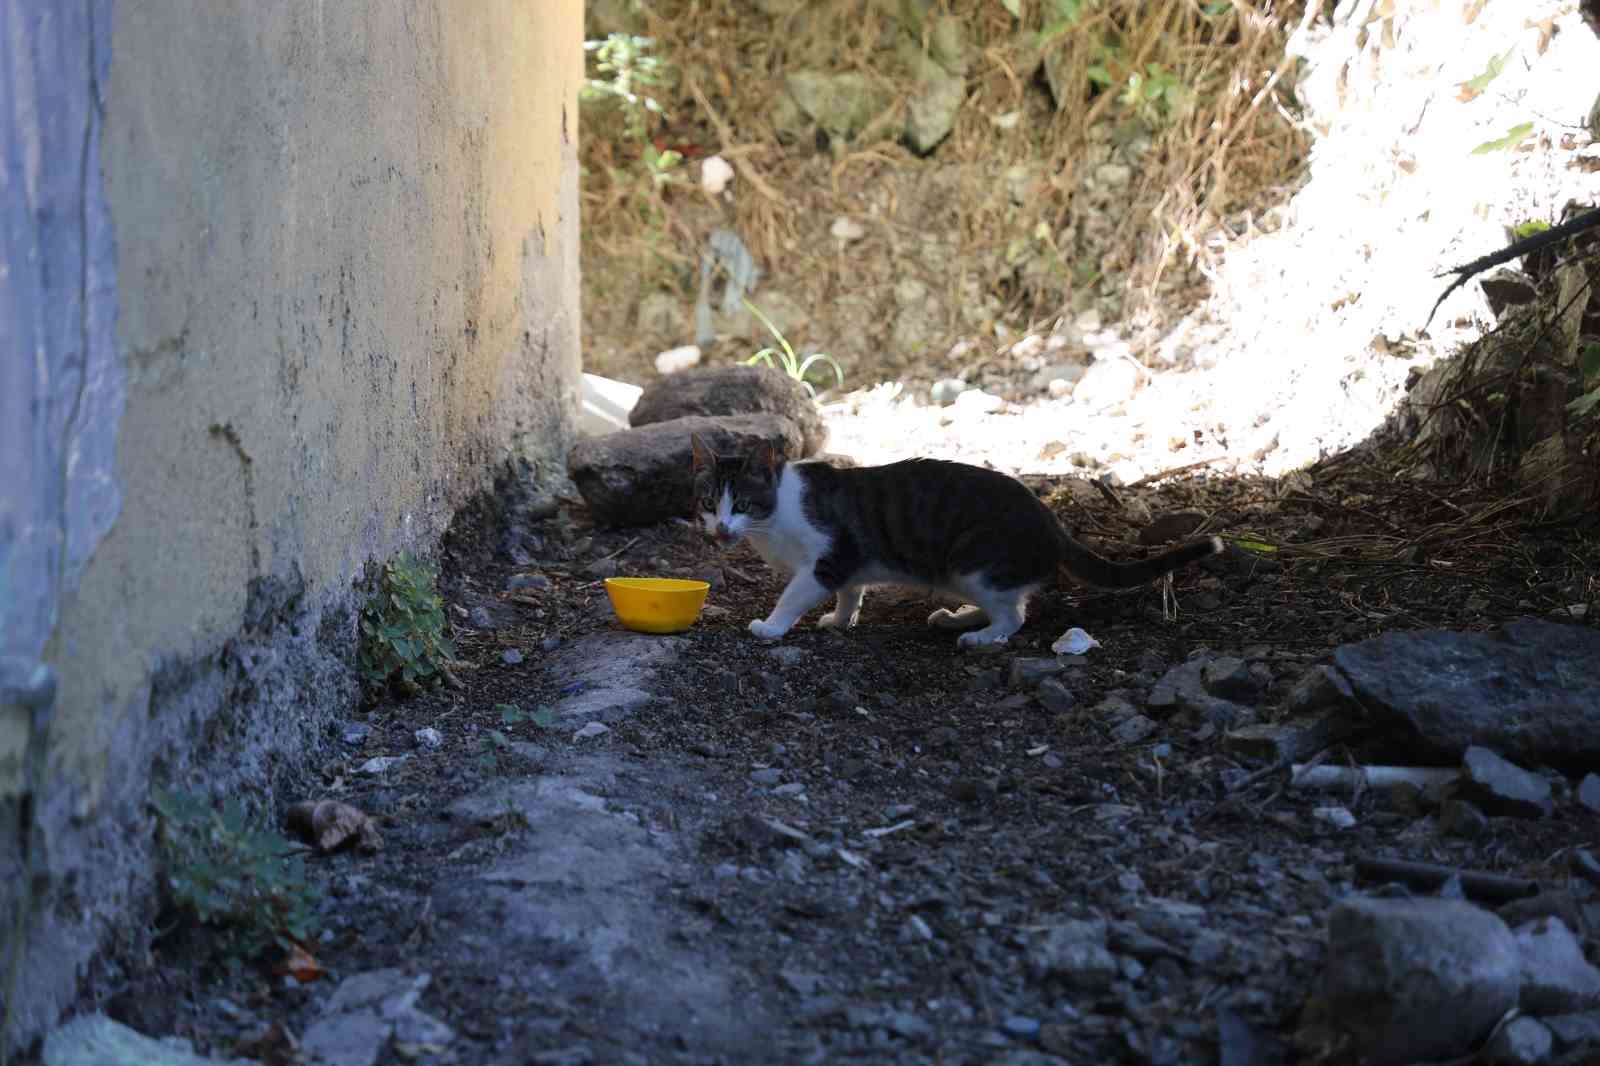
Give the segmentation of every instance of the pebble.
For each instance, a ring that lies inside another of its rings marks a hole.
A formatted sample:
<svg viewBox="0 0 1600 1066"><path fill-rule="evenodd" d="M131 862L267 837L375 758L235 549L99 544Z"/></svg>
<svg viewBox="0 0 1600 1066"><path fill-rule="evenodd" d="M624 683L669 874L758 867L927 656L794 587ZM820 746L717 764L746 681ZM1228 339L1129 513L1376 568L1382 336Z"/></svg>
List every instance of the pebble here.
<svg viewBox="0 0 1600 1066"><path fill-rule="evenodd" d="M442 734L436 729L432 727L423 727L415 731L414 738L419 746L428 749L437 749L442 746L443 740Z"/></svg>
<svg viewBox="0 0 1600 1066"><path fill-rule="evenodd" d="M766 768L753 771L748 775L753 784L763 786L775 786L782 780L782 770L775 768Z"/></svg>
<svg viewBox="0 0 1600 1066"><path fill-rule="evenodd" d="M1009 684L1014 687L1032 687L1045 679L1063 672L1067 667L1056 658L1028 657L1020 657L1012 660L1009 673Z"/></svg>
<svg viewBox="0 0 1600 1066"><path fill-rule="evenodd" d="M592 576L601 578L617 576L621 567L615 558L603 558L594 561L587 568L587 572Z"/></svg>
<svg viewBox="0 0 1600 1066"><path fill-rule="evenodd" d="M409 759L409 755L373 757L358 767L358 772L370 775L382 774L393 767L403 763Z"/></svg>
<svg viewBox="0 0 1600 1066"><path fill-rule="evenodd" d="M1028 949L1028 962L1037 977L1057 977L1076 990L1090 992L1105 991L1120 973L1115 958L1106 946L1107 928L1105 921L1091 920L1067 920L1042 930Z"/></svg>
<svg viewBox="0 0 1600 1066"><path fill-rule="evenodd" d="M506 591L534 590L541 591L551 588L551 580L543 574L516 574L507 579L505 586Z"/></svg>
<svg viewBox="0 0 1600 1066"><path fill-rule="evenodd" d="M654 364L658 373L666 375L686 370L699 364L702 354L701 349L696 345L691 344L663 351L655 355Z"/></svg>
<svg viewBox="0 0 1600 1066"><path fill-rule="evenodd" d="M364 743L371 733L371 727L364 724L354 723L344 726L341 736L344 743L354 746L358 746Z"/></svg>
<svg viewBox="0 0 1600 1066"><path fill-rule="evenodd" d="M1140 743L1154 733L1158 727L1154 721L1142 715L1134 714L1119 721L1111 728L1112 738L1125 746L1131 746Z"/></svg>
<svg viewBox="0 0 1600 1066"><path fill-rule="evenodd" d="M951 405L967 388L966 383L958 379L945 379L937 382L930 388L930 397L934 404L942 407Z"/></svg>
<svg viewBox="0 0 1600 1066"><path fill-rule="evenodd" d="M1523 981L1519 1003L1523 1010L1537 1014L1554 1014L1578 1011L1600 1002L1600 971L1587 961L1580 942L1559 918L1547 917L1518 926L1514 931L1522 960Z"/></svg>
<svg viewBox="0 0 1600 1066"><path fill-rule="evenodd" d="M507 665L517 665L523 662L523 654L517 649L512 648L504 650L501 654L501 661Z"/></svg>
<svg viewBox="0 0 1600 1066"><path fill-rule="evenodd" d="M574 739L589 739L606 733L610 731L608 727L597 721L588 723L574 732Z"/></svg>
<svg viewBox="0 0 1600 1066"><path fill-rule="evenodd" d="M1472 745L1463 755L1460 788L1462 795L1478 804L1487 814L1529 818L1548 816L1553 807L1550 785L1548 781L1515 765L1488 748Z"/></svg>
<svg viewBox="0 0 1600 1066"><path fill-rule="evenodd" d="M775 795L792 796L804 793L806 786L800 782L789 782L776 786L773 790Z"/></svg>
<svg viewBox="0 0 1600 1066"><path fill-rule="evenodd" d="M468 620L473 627L481 630L486 629L491 629L495 626L487 609L481 605L474 607L469 611Z"/></svg>
<svg viewBox="0 0 1600 1066"><path fill-rule="evenodd" d="M1471 840L1481 838L1489 827L1489 821L1486 815L1475 805L1463 799L1451 799L1443 804L1440 810L1438 823L1440 832L1446 835Z"/></svg>
<svg viewBox="0 0 1600 1066"><path fill-rule="evenodd" d="M1342 806L1325 806L1314 808L1312 814L1315 819L1341 830L1353 828L1357 824L1357 820L1349 810Z"/></svg>
<svg viewBox="0 0 1600 1066"><path fill-rule="evenodd" d="M1545 1061L1552 1052L1554 1039L1550 1029L1537 1019L1523 1014L1513 1019L1497 1031L1482 1051L1484 1060L1492 1066L1534 1066Z"/></svg>
<svg viewBox="0 0 1600 1066"><path fill-rule="evenodd" d="M561 646L561 639L555 636L551 636L544 639L541 643L541 649L546 652L552 652Z"/></svg>
<svg viewBox="0 0 1600 1066"><path fill-rule="evenodd" d="M1039 1035L1041 1028L1040 1022L1036 1018L1020 1015L1013 1015L1005 1019L1002 1024L1002 1028L1007 1034L1025 1039L1033 1039Z"/></svg>
<svg viewBox="0 0 1600 1066"><path fill-rule="evenodd" d="M1052 713L1065 713L1074 707L1076 700L1071 690L1059 679L1051 677L1046 679L1039 684L1036 694L1042 706Z"/></svg>
<svg viewBox="0 0 1600 1066"><path fill-rule="evenodd" d="M1577 790L1577 799L1584 807L1593 812L1600 813L1600 774L1589 773L1582 779Z"/></svg>
<svg viewBox="0 0 1600 1066"><path fill-rule="evenodd" d="M841 215L835 218L830 227L830 234L842 242L851 242L862 239L866 232L865 227L859 222L848 216Z"/></svg>

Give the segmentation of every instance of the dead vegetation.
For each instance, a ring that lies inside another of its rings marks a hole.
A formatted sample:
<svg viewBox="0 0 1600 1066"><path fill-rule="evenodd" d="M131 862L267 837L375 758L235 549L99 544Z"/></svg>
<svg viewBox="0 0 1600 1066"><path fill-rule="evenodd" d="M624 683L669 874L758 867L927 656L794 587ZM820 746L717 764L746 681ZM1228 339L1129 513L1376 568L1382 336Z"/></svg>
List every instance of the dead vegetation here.
<svg viewBox="0 0 1600 1066"><path fill-rule="evenodd" d="M1287 36L1315 11L1297 4L1028 0L951 0L936 4L835 0L819 3L659 0L648 4L591 4L589 36L623 31L648 36L669 67L651 93L664 109L644 142L630 137L617 109L585 108L583 130L587 363L598 372L637 377L655 351L691 340L689 309L699 295L701 257L712 228L736 232L766 273L759 299L787 333L803 321L802 341L838 354L848 369L894 372L961 337L1022 329L1086 307L1166 321L1195 301L1224 234L1249 231L1262 206L1283 200L1301 168L1307 141L1295 124ZM795 112L791 78L800 72L856 76L866 110L844 137L838 124ZM923 156L912 150L907 121L920 119L933 76L959 79L961 95L950 132ZM735 180L720 198L701 191L697 161L716 154L734 166ZM863 224L859 240L829 233L840 217ZM754 336L747 322L717 321L719 335ZM663 150L682 153L683 163L659 167Z"/></svg>

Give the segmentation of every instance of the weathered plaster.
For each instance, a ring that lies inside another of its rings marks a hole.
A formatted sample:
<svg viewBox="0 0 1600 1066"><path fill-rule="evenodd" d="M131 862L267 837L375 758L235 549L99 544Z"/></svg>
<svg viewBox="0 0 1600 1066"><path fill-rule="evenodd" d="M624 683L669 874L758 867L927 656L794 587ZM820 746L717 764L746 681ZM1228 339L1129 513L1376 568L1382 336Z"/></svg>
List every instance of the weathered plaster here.
<svg viewBox="0 0 1600 1066"><path fill-rule="evenodd" d="M427 548L504 457L523 456L543 478L558 477L578 409L576 93L582 77L581 1L350 0L339 4L263 4L250 0L65 0L59 5L7 5L0 18L6 228L0 246L0 456L25 476L0 478L0 652L44 658L58 676L44 787L31 812L46 882L29 927L29 978L18 1000L18 1033L30 1039L51 1023L101 946L137 946L151 879L148 791L153 779L275 802L278 779L316 750L328 721L352 700L353 584L367 564L408 545ZM18 714L5 712L0 730L0 913L15 904L20 775Z"/></svg>

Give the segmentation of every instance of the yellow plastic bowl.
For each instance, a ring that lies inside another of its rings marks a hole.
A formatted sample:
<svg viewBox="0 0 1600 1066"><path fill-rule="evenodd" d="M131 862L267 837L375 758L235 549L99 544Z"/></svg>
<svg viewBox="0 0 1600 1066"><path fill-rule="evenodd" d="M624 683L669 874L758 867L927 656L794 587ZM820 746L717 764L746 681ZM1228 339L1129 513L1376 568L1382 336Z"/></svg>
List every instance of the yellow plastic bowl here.
<svg viewBox="0 0 1600 1066"><path fill-rule="evenodd" d="M710 586L705 581L662 578L619 578L605 578L605 586L614 611L623 625L632 630L648 633L674 633L689 629L698 619Z"/></svg>

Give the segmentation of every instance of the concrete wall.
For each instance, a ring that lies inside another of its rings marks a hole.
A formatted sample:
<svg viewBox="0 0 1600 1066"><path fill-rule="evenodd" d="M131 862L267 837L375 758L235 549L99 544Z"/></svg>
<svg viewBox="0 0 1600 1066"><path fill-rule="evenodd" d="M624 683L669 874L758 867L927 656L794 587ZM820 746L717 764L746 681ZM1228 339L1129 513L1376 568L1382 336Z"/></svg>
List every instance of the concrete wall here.
<svg viewBox="0 0 1600 1066"><path fill-rule="evenodd" d="M366 563L411 545L427 551L465 497L488 486L495 463L522 455L540 476L558 477L578 405L576 93L582 77L582 0L371 0L278 4L247 0L0 0L0 655L0 965L18 906L26 910L25 976L10 1005L13 1039L31 1041L71 999L98 950L137 947L150 894L150 781L236 790L270 801L276 779L306 758L353 699L354 583Z"/></svg>

